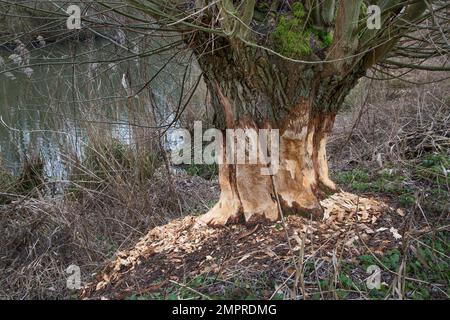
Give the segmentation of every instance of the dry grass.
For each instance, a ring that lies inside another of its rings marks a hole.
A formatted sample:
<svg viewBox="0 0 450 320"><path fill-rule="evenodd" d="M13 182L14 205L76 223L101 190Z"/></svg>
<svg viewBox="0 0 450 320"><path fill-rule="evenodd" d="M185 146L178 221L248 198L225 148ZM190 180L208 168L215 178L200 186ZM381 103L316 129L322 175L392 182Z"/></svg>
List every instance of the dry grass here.
<svg viewBox="0 0 450 320"><path fill-rule="evenodd" d="M65 160L76 168L77 178L69 182L74 194L50 198L37 194L30 196L17 195L11 204L0 206L0 299L59 299L78 298L77 293L66 289L66 268L73 263L81 267L83 283L93 280L93 273L100 271L106 262L111 261L117 252L132 247L148 230L186 214L204 212L213 204L218 195L217 183L181 173L171 174L172 184L162 161L148 172L145 159L159 147L140 153L121 150L120 156L110 157L118 147L112 145L112 140L94 140L102 135L91 133L93 155L90 163L73 161L70 156ZM380 170L394 168L407 174L424 156L435 153L448 153L449 129L449 81L416 87L394 80L386 83L373 82L368 90L360 89L348 102L353 105L339 115L329 147L334 172L363 167L371 174L378 174ZM336 246L330 255L309 257L303 245L300 266L288 263L280 267L288 273L276 274L269 269L257 270L251 267L238 270L219 283L203 278L197 284L181 278L174 282L176 297L184 297L188 292L203 292L236 298L248 297L257 298L371 298L371 294L354 283L365 281L364 259L359 265L345 258ZM442 231L448 230L448 210L433 216L425 209L423 201L427 199L423 183L408 176L405 184L411 184L414 191L414 203L404 210L404 229L406 233L394 256L399 258L399 264L391 265L373 251L365 259L384 266L389 270L383 278L388 287L379 298L409 298L416 288L408 288L405 284L411 276L405 270L412 259L418 256L426 237L431 237L447 245L444 249L429 244L438 257L430 263L439 264L441 259L448 258L448 233L442 235ZM446 297L446 287L436 279L412 281L436 291L436 297ZM413 80L431 80L426 73L416 72ZM449 188L443 184L444 198L448 200ZM146 298L168 297L154 294ZM365 104L366 92L370 93Z"/></svg>
<svg viewBox="0 0 450 320"><path fill-rule="evenodd" d="M386 162L393 162L416 158L428 153L447 151L449 147L450 131L448 124L450 120L450 79L440 82L421 85L416 85L397 79L386 81L363 79L347 99L347 107L338 115L331 139L329 143L329 151L331 163L335 169L341 170L358 163L381 167ZM437 80L440 76L424 71L416 71L405 79L416 82L429 82L433 80Z"/></svg>
<svg viewBox="0 0 450 320"><path fill-rule="evenodd" d="M82 278L85 282L107 261L113 257L116 251L129 247L149 229L168 222L182 214L195 213L206 210L218 193L218 189L215 184L198 177L180 173L172 177L172 185L168 183L168 174L161 160L146 163L150 156L145 152L132 152L122 145L111 145L109 139L95 147L91 144L90 157L86 157L84 161L69 161L73 171L65 194L52 197L44 196L40 193L11 194L12 203L0 206L0 268L1 272L0 285L0 299L66 299L76 297L75 293L66 288L67 275L64 270L73 263L82 269ZM38 188L45 190L53 187L45 183ZM179 203L175 195L179 195Z"/></svg>

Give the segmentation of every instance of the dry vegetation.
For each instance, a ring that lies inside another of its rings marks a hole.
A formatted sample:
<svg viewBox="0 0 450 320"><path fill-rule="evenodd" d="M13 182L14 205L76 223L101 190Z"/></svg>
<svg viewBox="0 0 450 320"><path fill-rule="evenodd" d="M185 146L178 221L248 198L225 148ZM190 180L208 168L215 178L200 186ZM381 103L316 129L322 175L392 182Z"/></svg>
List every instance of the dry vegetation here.
<svg viewBox="0 0 450 320"><path fill-rule="evenodd" d="M289 217L286 225L263 226L248 230L241 226L217 230L201 228L214 240L192 258L181 257L168 261L161 269L149 251L139 252L139 243L131 252L138 253L133 259L142 261L141 267L135 269L135 276L155 268L160 270L137 283L131 274L129 279L136 287L123 289L127 282L118 284L118 291L103 291L93 295L137 299L182 298L353 298L449 298L449 182L450 158L449 149L450 81L421 85L395 80L384 82L365 79L347 101L347 106L339 115L329 147L335 178L345 190L361 195L362 199L383 199L391 209L381 206L377 212L381 224L373 226L358 222L355 229L347 226L337 241L330 232L323 248L307 244L307 232L293 233L309 225L308 221ZM180 171L168 173L163 160L155 149L140 154L108 140L91 146L94 151L89 161L81 163L70 157L65 160L76 168L67 193L49 198L44 191L48 187L33 163L25 164L22 175L34 183L19 192L17 178L1 173L0 208L0 297L7 299L56 298L79 298L78 292L66 289L66 268L73 263L81 267L83 283L94 282L108 262L125 260L131 254L127 251L142 237L146 249L160 245L158 241L171 241L169 237L158 239L157 232L191 220L184 215L205 213L218 197L217 181L208 181L197 175L210 176L208 169L193 167L186 168L190 174ZM366 266L377 263L382 269L382 290L368 290L365 286ZM365 245L364 236L354 240L355 232L363 233L376 242L389 239L389 244L379 251L372 245ZM416 82L429 82L432 76L426 72L415 72L406 79ZM251 255L258 243L270 241L270 251L259 255ZM345 220L357 216L359 199L352 198L352 207L348 208ZM163 229L155 229L145 236L150 229L167 223L176 218L180 218ZM221 259L226 261L218 271L212 267ZM174 277L161 278L170 268L174 270ZM351 249L351 255L344 248L352 238ZM293 242L290 249L286 238L286 230ZM391 227L398 231L402 238L396 239ZM235 253L234 259L226 260L231 252ZM238 238L242 247L233 247ZM205 239L192 243L194 248ZM334 229L327 225L327 232ZM198 237L204 233L193 233Z"/></svg>
<svg viewBox="0 0 450 320"><path fill-rule="evenodd" d="M21 197L10 204L0 207L1 219L0 223L2 232L0 236L1 250L0 267L1 271L0 288L0 297L5 298L68 298L77 294L67 290L65 269L72 264L80 266L83 279L87 279L119 250L129 247L148 230L180 216L179 208L176 198L167 182L167 175L163 170L155 172L151 179L143 183L134 183L133 180L120 179L101 191L85 189L78 191L77 198L70 194L49 199ZM214 184L195 176L181 174L174 177L174 186L181 199L181 208L185 214L206 210L207 202L218 194L218 189Z"/></svg>

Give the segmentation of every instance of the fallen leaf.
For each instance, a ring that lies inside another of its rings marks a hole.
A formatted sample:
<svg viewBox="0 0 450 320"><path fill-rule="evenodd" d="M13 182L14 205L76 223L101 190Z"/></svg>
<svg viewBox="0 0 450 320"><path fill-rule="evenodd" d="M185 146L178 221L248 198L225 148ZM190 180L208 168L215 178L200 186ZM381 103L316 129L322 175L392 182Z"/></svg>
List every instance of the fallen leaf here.
<svg viewBox="0 0 450 320"><path fill-rule="evenodd" d="M389 231L391 232L396 240L401 239L402 237L398 232L398 230L393 227L391 227Z"/></svg>

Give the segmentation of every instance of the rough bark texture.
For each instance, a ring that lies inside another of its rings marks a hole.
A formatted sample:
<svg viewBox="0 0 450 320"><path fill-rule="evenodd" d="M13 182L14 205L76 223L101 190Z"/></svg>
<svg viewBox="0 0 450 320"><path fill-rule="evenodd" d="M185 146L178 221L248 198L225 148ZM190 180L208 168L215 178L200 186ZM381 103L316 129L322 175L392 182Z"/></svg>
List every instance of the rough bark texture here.
<svg viewBox="0 0 450 320"><path fill-rule="evenodd" d="M219 174L222 193L219 203L202 219L208 223L220 225L243 218L249 223L261 219L276 220L280 213L279 204L287 212L320 215L321 210L318 199L326 189L335 189L334 183L329 179L325 148L327 137L333 125L335 115L347 94L368 67L380 61L399 44L399 40L409 31L416 31L416 23L421 24L420 30L426 29L422 14L430 4L426 1L365 1L361 0L235 1L228 0L213 2L201 0L194 1L176 0L154 1L127 0L137 7L179 31L188 45L195 52L205 76L215 111L215 124L217 128L280 128L280 170L272 176L261 176L259 165L221 165ZM382 28L367 28L367 3L379 5L382 11ZM427 44L430 38L436 47L437 37L424 33L424 39L417 43ZM425 57L432 57L444 50L434 51L424 44ZM420 58L416 54L408 55L405 49L396 54L404 57ZM391 60L390 64L397 66L400 62ZM406 48L412 48L408 40ZM412 53L421 46L415 46Z"/></svg>
<svg viewBox="0 0 450 320"><path fill-rule="evenodd" d="M222 128L279 128L280 140L280 149L279 170L272 176L261 175L261 164L227 164L219 165L219 181L221 188L220 201L201 220L212 225L222 225L243 220L250 224L263 220L275 221L280 218L279 200L283 214L301 214L320 218L322 211L318 200L328 191L335 190L337 186L329 179L326 151L326 142L333 125L337 108L342 102L345 96L357 81L356 72L348 75L348 78L338 81L332 76L323 77L323 68L317 65L308 66L297 64L264 54L253 49L244 47L240 49L222 50L220 55L207 56L200 60L212 97L213 106L216 111L215 124ZM226 147L221 156L225 160Z"/></svg>
<svg viewBox="0 0 450 320"><path fill-rule="evenodd" d="M368 67L382 60L390 51L396 56L416 58L433 57L446 51L437 46L437 33L444 33L433 25L435 36L424 33L419 46L409 43L416 35L403 44L405 49L414 47L414 50L394 50L400 43L401 37L410 31L424 30L429 23L422 16L431 1L365 1L361 0L235 1L227 0L214 2L202 0L193 1L177 0L126 0L180 33L188 45L196 54L211 94L216 128L280 128L280 170L272 176L262 176L258 165L221 165L219 174L222 193L219 203L202 219L208 223L220 225L243 218L249 223L261 219L276 220L280 213L279 202L286 212L320 215L321 210L318 199L326 189L335 189L334 183L329 179L325 148L327 137L333 125L335 115L347 94ZM367 28L367 4L380 5L382 28ZM389 63L397 68L399 62L391 58ZM442 5L435 10L443 12L446 7ZM427 44L433 38L433 51ZM423 51L417 56L415 50Z"/></svg>

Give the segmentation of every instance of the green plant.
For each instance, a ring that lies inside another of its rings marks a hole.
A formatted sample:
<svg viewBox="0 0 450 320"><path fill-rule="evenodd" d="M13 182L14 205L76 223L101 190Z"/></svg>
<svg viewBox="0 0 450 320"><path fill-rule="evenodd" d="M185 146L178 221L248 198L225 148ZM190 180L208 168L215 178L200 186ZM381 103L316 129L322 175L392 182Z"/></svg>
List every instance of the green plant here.
<svg viewBox="0 0 450 320"><path fill-rule="evenodd" d="M450 182L448 171L450 170L450 155L443 153L433 153L425 156L415 170L416 174L418 177L429 181L437 185L446 187Z"/></svg>
<svg viewBox="0 0 450 320"><path fill-rule="evenodd" d="M369 176L367 171L359 168L348 171L340 172L337 177L338 182L341 183L346 184L350 184L356 181L357 182L362 182L366 183L369 182Z"/></svg>
<svg viewBox="0 0 450 320"><path fill-rule="evenodd" d="M194 176L199 176L205 179L209 180L217 176L218 174L218 169L217 164L209 164L211 165L204 164L200 165L192 163L188 165L185 169L188 174Z"/></svg>
<svg viewBox="0 0 450 320"><path fill-rule="evenodd" d="M304 30L305 20L304 22L305 12L303 6L300 2L297 2L292 5L292 12L293 16L291 17L282 16L279 20L274 32L273 37L274 42L278 50L283 54L290 57L298 57L310 54L311 53L311 49L309 45L310 34L310 30Z"/></svg>

